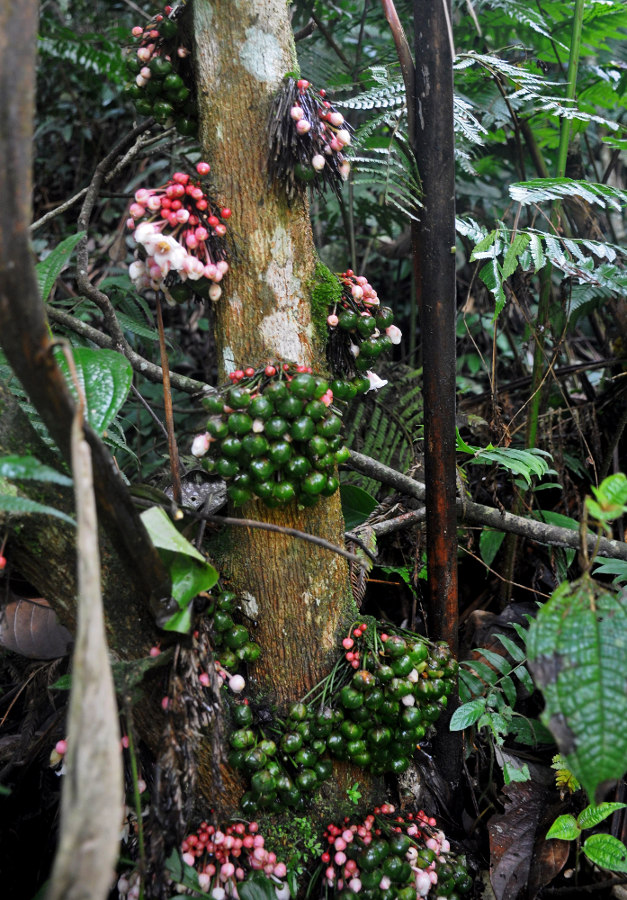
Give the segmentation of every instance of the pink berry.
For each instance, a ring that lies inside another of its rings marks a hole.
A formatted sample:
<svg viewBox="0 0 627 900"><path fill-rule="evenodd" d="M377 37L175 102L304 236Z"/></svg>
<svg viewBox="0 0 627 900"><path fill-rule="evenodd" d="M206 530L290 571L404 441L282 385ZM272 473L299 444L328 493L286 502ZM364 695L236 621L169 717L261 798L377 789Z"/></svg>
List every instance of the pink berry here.
<svg viewBox="0 0 627 900"><path fill-rule="evenodd" d="M353 639L349 637L343 639L342 644L345 649L348 650L353 647L354 643Z"/></svg>
<svg viewBox="0 0 627 900"><path fill-rule="evenodd" d="M66 740L60 740L56 743L55 748L56 752L61 756L64 756L67 751L68 744Z"/></svg>
<svg viewBox="0 0 627 900"><path fill-rule="evenodd" d="M208 174L210 170L210 165L206 162L202 161L196 164L196 169L199 175L204 176Z"/></svg>
<svg viewBox="0 0 627 900"><path fill-rule="evenodd" d="M327 317L327 324L331 327L335 327L338 325L339 319L337 315L333 314L332 314Z"/></svg>

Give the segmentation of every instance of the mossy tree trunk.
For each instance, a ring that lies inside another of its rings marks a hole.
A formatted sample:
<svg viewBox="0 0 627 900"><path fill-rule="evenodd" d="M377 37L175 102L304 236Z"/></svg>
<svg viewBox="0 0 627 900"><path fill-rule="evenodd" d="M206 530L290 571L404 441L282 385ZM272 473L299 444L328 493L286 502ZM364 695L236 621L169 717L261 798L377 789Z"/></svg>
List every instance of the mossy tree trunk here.
<svg viewBox="0 0 627 900"><path fill-rule="evenodd" d="M197 0L193 7L202 147L222 202L233 210L232 227L237 237L237 257L223 285L224 292L216 307L220 374L278 357L323 369L323 348L318 344L309 300L316 259L305 196L289 207L280 186L269 182L267 173L268 123L272 102L286 72L295 69L295 53L285 0ZM329 671L329 660L340 633L355 616L346 560L311 544L266 531L238 528L231 531L221 569L248 598L258 625L253 637L262 647L262 656L255 666L255 692L280 708L303 695ZM241 508L241 515L304 530L342 546L344 530L338 493L311 508L270 510L253 501Z"/></svg>

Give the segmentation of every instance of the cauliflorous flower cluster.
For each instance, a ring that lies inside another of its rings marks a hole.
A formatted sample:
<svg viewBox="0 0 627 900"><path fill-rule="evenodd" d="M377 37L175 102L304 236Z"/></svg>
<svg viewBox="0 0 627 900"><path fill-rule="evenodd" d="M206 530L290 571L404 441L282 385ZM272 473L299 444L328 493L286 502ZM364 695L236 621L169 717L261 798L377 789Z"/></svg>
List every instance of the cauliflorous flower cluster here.
<svg viewBox="0 0 627 900"><path fill-rule="evenodd" d="M161 289L171 301L182 302L195 293L217 300L221 294L220 282L229 269L227 259L226 222L231 216L231 209L217 207L203 189L199 180L183 172L175 172L167 184L155 189L140 188L135 194L135 201L131 204L127 224L136 242L145 252L146 258L137 258L129 267L129 274L137 289ZM199 162L195 168L201 177L207 175L210 167L207 162ZM176 272L177 280L167 277Z"/></svg>
<svg viewBox="0 0 627 900"><path fill-rule="evenodd" d="M197 832L186 837L182 844L182 858L185 863L197 869L200 888L215 900L238 897L237 885L245 880L255 871L263 872L274 883L277 900L287 900L291 893L283 881L288 871L284 862L277 861L276 855L266 850L264 837L260 834L257 822L244 823L240 822L226 827L223 831L203 821Z"/></svg>
<svg viewBox="0 0 627 900"><path fill-rule="evenodd" d="M344 117L327 99L325 90L316 91L307 80L288 77L284 88L277 96L272 114L270 130L270 168L275 177L284 183L290 200L298 193L298 183L309 183L318 188L329 186L337 192L350 173L350 164L345 152L351 141L351 130Z"/></svg>

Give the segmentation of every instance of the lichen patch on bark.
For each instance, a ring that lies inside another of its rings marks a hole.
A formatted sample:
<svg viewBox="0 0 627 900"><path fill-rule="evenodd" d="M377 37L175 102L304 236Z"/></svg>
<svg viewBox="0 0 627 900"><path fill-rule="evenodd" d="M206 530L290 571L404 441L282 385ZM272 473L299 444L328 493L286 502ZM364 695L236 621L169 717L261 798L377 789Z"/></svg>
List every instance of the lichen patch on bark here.
<svg viewBox="0 0 627 900"><path fill-rule="evenodd" d="M242 65L253 77L262 82L275 82L283 76L282 68L283 54L281 46L275 36L257 27L251 27L246 30L246 39L239 51L239 58Z"/></svg>

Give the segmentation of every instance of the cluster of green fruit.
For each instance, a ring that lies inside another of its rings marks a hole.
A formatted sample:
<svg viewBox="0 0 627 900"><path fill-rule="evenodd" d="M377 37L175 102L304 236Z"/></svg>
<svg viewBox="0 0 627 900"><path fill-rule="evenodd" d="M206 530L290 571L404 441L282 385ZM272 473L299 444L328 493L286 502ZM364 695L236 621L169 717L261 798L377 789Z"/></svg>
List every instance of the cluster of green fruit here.
<svg viewBox="0 0 627 900"><path fill-rule="evenodd" d="M252 641L247 628L241 624L235 622L233 615L237 607L237 595L230 591L223 590L215 595L211 595L205 613L211 620L212 640L216 653L217 660L221 667L231 673L236 672L241 663L251 663L257 660L261 651L259 645Z"/></svg>
<svg viewBox="0 0 627 900"><path fill-rule="evenodd" d="M400 329L394 325L394 315L391 308L381 306L377 293L364 276L357 276L350 269L338 276L341 287L341 299L332 304L327 320L330 331L330 340L331 346L329 352L334 368L341 371L355 369L360 372L370 369L381 354L389 351L394 344L400 343L402 335Z"/></svg>
<svg viewBox="0 0 627 900"><path fill-rule="evenodd" d="M404 817L396 814L392 804L384 804L358 824L345 819L340 825L330 824L324 834L329 848L320 856L325 867L324 878L328 896L341 900L417 900L431 893L456 900L471 890L473 881L463 860L452 853L449 842L442 831L437 829L435 819L421 810L417 814L409 813Z"/></svg>
<svg viewBox="0 0 627 900"><path fill-rule="evenodd" d="M131 80L124 88L125 95L131 99L140 115L152 116L162 124L172 122L183 136L196 136L198 128L196 103L189 85L194 83L189 60L191 49L181 32L177 18L177 11L170 6L166 6L163 14L155 16L145 27L137 26L132 29L132 35L139 43L139 47L126 58L126 69Z"/></svg>
<svg viewBox="0 0 627 900"><path fill-rule="evenodd" d="M346 759L377 774L388 772L399 774L407 769L411 756L448 703L448 697L454 690L458 665L446 643L431 645L423 638L407 632L388 634L369 629L363 623L356 626L342 642L346 652L343 660L329 677L329 682L322 685L327 721L333 716L333 724L325 738L329 752L339 759ZM313 698L322 695L318 689Z"/></svg>
<svg viewBox="0 0 627 900"><path fill-rule="evenodd" d="M197 436L192 447L194 455L200 456L209 450L210 456L203 461L203 468L226 479L228 496L238 506L256 496L270 507L281 507L295 501L304 506L312 506L322 497L328 497L338 489L339 483L335 473L336 466L349 458L349 452L342 442L342 419L333 405L333 389L323 377L314 375L310 367L276 361L256 370L251 367L230 373L231 386L202 401L209 414L205 435ZM367 377L359 386L343 381L335 383L340 395L348 397L370 386Z"/></svg>
<svg viewBox="0 0 627 900"><path fill-rule="evenodd" d="M454 688L457 665L446 644L429 645L424 639L409 633L379 634L371 629L369 637L364 637L368 627L363 623L356 626L342 643L346 652L326 679L314 688L303 701L291 704L284 722L276 720L262 728L251 707L246 703L232 708L235 729L231 735L230 764L250 776L250 790L242 797L241 806L247 816L266 806L292 808L299 812L306 808L311 796L332 773L332 757L349 761L376 774L392 773L399 774L406 770L413 752L447 704L447 698Z"/></svg>

